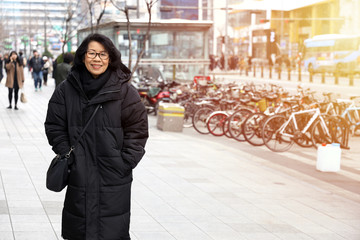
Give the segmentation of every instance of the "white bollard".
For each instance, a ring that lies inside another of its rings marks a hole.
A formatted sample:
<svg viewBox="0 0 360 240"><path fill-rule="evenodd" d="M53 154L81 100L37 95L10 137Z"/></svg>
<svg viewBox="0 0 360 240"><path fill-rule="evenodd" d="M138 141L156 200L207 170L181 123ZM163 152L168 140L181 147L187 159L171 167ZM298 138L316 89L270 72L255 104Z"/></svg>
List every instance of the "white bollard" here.
<svg viewBox="0 0 360 240"><path fill-rule="evenodd" d="M325 145L327 144L322 144L322 146L319 146L317 152L317 158L316 169L323 172L336 172L340 170L341 160L341 153L340 144L336 143L331 143L333 144Z"/></svg>

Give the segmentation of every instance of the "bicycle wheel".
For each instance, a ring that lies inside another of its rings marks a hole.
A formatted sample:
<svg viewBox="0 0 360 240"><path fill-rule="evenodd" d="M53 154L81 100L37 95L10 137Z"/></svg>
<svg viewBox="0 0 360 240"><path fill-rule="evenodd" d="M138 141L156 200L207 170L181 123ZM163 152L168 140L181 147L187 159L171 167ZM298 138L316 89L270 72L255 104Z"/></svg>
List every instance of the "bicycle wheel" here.
<svg viewBox="0 0 360 240"><path fill-rule="evenodd" d="M192 120L193 126L195 130L201 134L208 134L209 132L208 127L207 129L206 121L209 115L214 111L213 108L207 107L201 107L203 108L199 108L194 114Z"/></svg>
<svg viewBox="0 0 360 240"><path fill-rule="evenodd" d="M332 137L334 138L334 142L339 143L340 143L341 148L350 149L348 145L350 130L350 126L348 122L343 118L339 116L334 116L332 117L336 124L334 128L333 126L334 131L336 129L335 133L337 133Z"/></svg>
<svg viewBox="0 0 360 240"><path fill-rule="evenodd" d="M185 113L184 116L183 123L183 127L185 128L189 128L193 126L192 119L192 117Z"/></svg>
<svg viewBox="0 0 360 240"><path fill-rule="evenodd" d="M287 120L284 116L280 115L275 115L270 117L265 121L265 122L263 126L262 133L263 140L265 145L271 150L275 152L282 152L286 151L291 148L291 147L294 143L293 139L294 129L292 124L287 124L284 129L282 129ZM287 134L291 136L283 135Z"/></svg>
<svg viewBox="0 0 360 240"><path fill-rule="evenodd" d="M229 131L229 120L230 118L229 115L225 121L224 125L223 126L223 131L225 136L229 138L233 138L232 137Z"/></svg>
<svg viewBox="0 0 360 240"><path fill-rule="evenodd" d="M254 146L259 146L264 145L264 142L262 136L262 128L265 121L268 116L263 113L253 113L244 121L243 128L243 133L245 140L249 143Z"/></svg>
<svg viewBox="0 0 360 240"><path fill-rule="evenodd" d="M189 128L193 126L193 121L192 121L194 113L198 108L195 104L191 103L188 102L188 103L183 104L184 110L185 108L184 114L183 127L185 128Z"/></svg>
<svg viewBox="0 0 360 240"><path fill-rule="evenodd" d="M231 136L238 141L245 141L245 139L243 135L243 130L242 126L247 117L252 113L252 111L248 109L242 108L244 109L240 109L231 115L229 119L228 126L229 131Z"/></svg>
<svg viewBox="0 0 360 240"><path fill-rule="evenodd" d="M313 146L313 143L311 137L311 129L308 130L308 131L303 134L301 132L300 136L295 137L294 142L300 146L303 147L308 148Z"/></svg>
<svg viewBox="0 0 360 240"><path fill-rule="evenodd" d="M324 120L323 122L320 118L315 121L312 127L311 132L311 137L313 144L315 147L316 148L323 143L328 144L332 143L332 138L330 134L330 130L328 126L330 124L329 123L325 117L322 119Z"/></svg>
<svg viewBox="0 0 360 240"><path fill-rule="evenodd" d="M311 130L311 134L313 145L317 148L324 143L328 144L335 143L340 143L341 147L348 148L349 126L346 121L346 120L340 117L330 117L324 116L323 120L319 119L315 121Z"/></svg>
<svg viewBox="0 0 360 240"><path fill-rule="evenodd" d="M210 133L215 136L220 136L224 135L223 126L225 123L228 116L224 113L219 112L212 115L207 119L207 127Z"/></svg>
<svg viewBox="0 0 360 240"><path fill-rule="evenodd" d="M304 133L303 133L300 131L295 131L294 136L294 142L298 145L302 147L308 148L313 146L313 143L311 139L311 128L310 128ZM297 125L299 129L303 129L307 124L310 120L312 116L311 114L303 114L301 115L296 117ZM290 124L293 124L291 121Z"/></svg>

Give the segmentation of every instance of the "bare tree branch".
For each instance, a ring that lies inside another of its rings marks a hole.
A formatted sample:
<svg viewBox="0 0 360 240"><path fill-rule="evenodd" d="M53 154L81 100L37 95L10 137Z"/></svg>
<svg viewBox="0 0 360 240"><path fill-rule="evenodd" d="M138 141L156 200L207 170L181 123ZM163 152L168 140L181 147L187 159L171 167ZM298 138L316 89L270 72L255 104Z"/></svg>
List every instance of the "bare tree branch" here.
<svg viewBox="0 0 360 240"><path fill-rule="evenodd" d="M132 38L131 34L129 14L129 10L127 6L123 9L117 6L113 1L114 0L110 0L113 5L114 6L120 11L124 13L126 17L127 21L127 30L129 42L129 53L128 64L128 68L131 69L132 61Z"/></svg>
<svg viewBox="0 0 360 240"><path fill-rule="evenodd" d="M107 1L109 0L105 0L103 4L103 9L101 6L101 1L97 2L100 4L101 11L98 17L96 22L97 24L96 23L96 28L98 28L98 24L99 25L102 18L105 13L105 12L107 5Z"/></svg>
<svg viewBox="0 0 360 240"><path fill-rule="evenodd" d="M90 19L91 33L95 32L94 31L93 26L93 20L92 22L93 16L93 10L94 0L86 0L88 5L88 10L90 15Z"/></svg>
<svg viewBox="0 0 360 240"><path fill-rule="evenodd" d="M61 30L54 30L57 31L59 35L61 35L63 40L62 47L62 53L66 52L65 51L64 49L68 42L70 42L76 35L76 29L71 27L71 25L75 26L82 22L84 22L83 21L87 14L87 12L86 12L81 16L82 17L75 22L74 23L75 17L75 13L78 8L79 8L81 0L76 0L76 5L74 8L72 3L73 1L74 0L70 0L63 4L67 4L67 8L66 9L67 13L64 16L62 27L65 31ZM47 19L51 26L55 26L54 25L49 17L47 17Z"/></svg>
<svg viewBox="0 0 360 240"><path fill-rule="evenodd" d="M94 31L94 27L93 20L94 17L96 20L96 28L95 30L97 30L103 16L104 16L108 1L109 0L86 0L88 8L90 19L91 33L95 32ZM94 11L98 8L100 8L100 12L98 16L96 18L96 11Z"/></svg>
<svg viewBox="0 0 360 240"><path fill-rule="evenodd" d="M136 71L142 57L145 52L146 48L145 50L146 42L148 41L151 28L151 24L152 14L151 12L152 8L154 5L158 0L149 0L151 1L145 0L147 8L147 10L149 15L147 29L144 41L143 40L143 45L140 53L138 54L136 63L135 64L135 65L131 71L131 77L132 77L135 71Z"/></svg>
<svg viewBox="0 0 360 240"><path fill-rule="evenodd" d="M131 77L132 77L135 71L136 71L142 57L145 52L146 48L145 50L146 42L148 41L151 28L151 24L152 16L151 12L152 8L158 0L144 0L146 4L149 17L148 20L147 28L145 36L142 47L140 52L137 56L137 59L135 64L133 68L132 65L132 46L131 29L131 25L129 17L129 10L126 5L125 8L121 8L114 3L114 0L110 0L113 5L114 6L125 14L127 21L127 29L129 40L129 61L128 68L131 69Z"/></svg>

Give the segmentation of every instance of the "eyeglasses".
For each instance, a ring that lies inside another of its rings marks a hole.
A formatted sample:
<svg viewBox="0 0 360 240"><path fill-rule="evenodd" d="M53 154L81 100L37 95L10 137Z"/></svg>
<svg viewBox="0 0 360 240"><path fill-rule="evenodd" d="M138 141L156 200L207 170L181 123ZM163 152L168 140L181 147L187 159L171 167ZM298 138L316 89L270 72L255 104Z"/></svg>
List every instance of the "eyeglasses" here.
<svg viewBox="0 0 360 240"><path fill-rule="evenodd" d="M102 52L98 53L94 51L87 51L86 53L87 57L91 59L95 59L97 55L101 58L99 59L106 60L109 58L109 54L106 52Z"/></svg>

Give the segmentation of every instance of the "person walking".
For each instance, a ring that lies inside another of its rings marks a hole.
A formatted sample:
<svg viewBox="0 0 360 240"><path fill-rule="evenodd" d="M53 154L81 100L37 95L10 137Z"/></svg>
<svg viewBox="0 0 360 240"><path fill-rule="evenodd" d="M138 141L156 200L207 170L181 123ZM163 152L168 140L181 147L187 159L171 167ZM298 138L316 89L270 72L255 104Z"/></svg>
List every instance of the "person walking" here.
<svg viewBox="0 0 360 240"><path fill-rule="evenodd" d="M6 65L9 61L10 63L9 54L7 53L5 53L3 57L3 66L6 72L7 72Z"/></svg>
<svg viewBox="0 0 360 240"><path fill-rule="evenodd" d="M17 104L18 100L18 95L19 89L23 87L24 80L25 80L24 76L23 65L20 61L16 52L12 51L9 56L9 61L6 65L7 74L7 78L5 86L8 87L9 92L8 94L9 104L8 109L12 109L12 104L13 92L14 94L14 103L15 105L13 109L18 110Z"/></svg>
<svg viewBox="0 0 360 240"><path fill-rule="evenodd" d="M47 86L48 74L50 73L51 75L52 71L52 65L47 56L43 56L42 61L43 59L44 63L42 70L44 87L45 86Z"/></svg>
<svg viewBox="0 0 360 240"><path fill-rule="evenodd" d="M18 57L20 62L22 62L24 67L25 68L27 64L27 59L23 56L23 52L21 51L19 51L19 56Z"/></svg>
<svg viewBox="0 0 360 240"><path fill-rule="evenodd" d="M37 50L33 50L33 56L29 61L29 67L31 68L32 74L33 80L34 78L35 91L41 90L42 84L42 79L43 77L42 70L44 63L42 59L41 59Z"/></svg>
<svg viewBox="0 0 360 240"><path fill-rule="evenodd" d="M78 147L74 149L70 156L70 175L62 215L62 238L72 240L99 240L104 239L129 240L130 211L132 171L137 165L145 153L144 149L148 136L148 126L147 113L136 90L129 82L131 72L121 61L121 55L111 40L104 35L95 33L86 37L80 45L75 54L74 65L66 80L61 83L55 90L49 102L45 124L45 130L49 143L56 154L66 154L74 143L95 109L99 109L80 140Z"/></svg>
<svg viewBox="0 0 360 240"><path fill-rule="evenodd" d="M3 65L4 59L3 61L3 57L0 53L0 84L3 78Z"/></svg>
<svg viewBox="0 0 360 240"><path fill-rule="evenodd" d="M63 81L67 78L68 74L69 73L71 69L71 65L73 61L74 57L72 53L64 53L63 58L63 62L59 64L56 64L56 67L54 71L54 77L56 86L57 86Z"/></svg>

